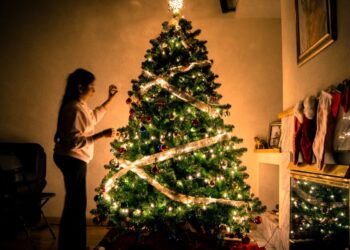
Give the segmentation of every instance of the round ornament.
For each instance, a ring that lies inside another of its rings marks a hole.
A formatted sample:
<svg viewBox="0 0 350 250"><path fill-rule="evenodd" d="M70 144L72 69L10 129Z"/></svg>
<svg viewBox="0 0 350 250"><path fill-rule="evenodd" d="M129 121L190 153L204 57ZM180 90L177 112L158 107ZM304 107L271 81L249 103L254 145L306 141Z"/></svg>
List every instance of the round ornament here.
<svg viewBox="0 0 350 250"><path fill-rule="evenodd" d="M135 118L136 114L136 113L134 109L130 109L129 113L130 115L130 117Z"/></svg>
<svg viewBox="0 0 350 250"><path fill-rule="evenodd" d="M146 123L151 123L153 119L152 118L150 115L142 115L141 118L141 122Z"/></svg>
<svg viewBox="0 0 350 250"><path fill-rule="evenodd" d="M94 201L97 202L99 199L99 195L95 195L94 197Z"/></svg>
<svg viewBox="0 0 350 250"><path fill-rule="evenodd" d="M221 166L221 167L225 168L229 165L228 164L227 160L223 160L220 162Z"/></svg>
<svg viewBox="0 0 350 250"><path fill-rule="evenodd" d="M225 224L221 224L220 223L219 228L221 232L227 234L225 233L229 233L229 231L230 231L228 226Z"/></svg>
<svg viewBox="0 0 350 250"><path fill-rule="evenodd" d="M209 185L210 187L214 187L215 185L215 180L210 180Z"/></svg>
<svg viewBox="0 0 350 250"><path fill-rule="evenodd" d="M141 126L140 131L142 133L146 132L147 130L145 126Z"/></svg>
<svg viewBox="0 0 350 250"><path fill-rule="evenodd" d="M163 152L167 150L167 146L164 144L163 143L160 147L160 150Z"/></svg>
<svg viewBox="0 0 350 250"><path fill-rule="evenodd" d="M158 98L156 101L156 106L159 108L161 108L165 106L166 104L166 102L164 98Z"/></svg>
<svg viewBox="0 0 350 250"><path fill-rule="evenodd" d="M152 117L149 115L148 114L145 118L145 120L147 123L151 123L152 121Z"/></svg>
<svg viewBox="0 0 350 250"><path fill-rule="evenodd" d="M126 103L129 104L131 104L132 100L130 97L126 99Z"/></svg>
<svg viewBox="0 0 350 250"><path fill-rule="evenodd" d="M248 235L245 235L242 239L242 244L249 244L250 243L250 239Z"/></svg>
<svg viewBox="0 0 350 250"><path fill-rule="evenodd" d="M117 163L114 165L113 164L113 169L116 170L118 169L120 165L119 166L119 162Z"/></svg>
<svg viewBox="0 0 350 250"><path fill-rule="evenodd" d="M158 174L160 170L158 166L159 165L154 164L151 169L151 171L154 175Z"/></svg>
<svg viewBox="0 0 350 250"><path fill-rule="evenodd" d="M195 127L197 127L201 124L200 123L199 119L195 119L192 121L192 125Z"/></svg>
<svg viewBox="0 0 350 250"><path fill-rule="evenodd" d="M124 154L126 151L127 150L123 147L121 147L120 149L119 147L119 152L120 154Z"/></svg>
<svg viewBox="0 0 350 250"><path fill-rule="evenodd" d="M261 224L262 222L262 217L260 216L256 216L254 219L254 223L257 224Z"/></svg>

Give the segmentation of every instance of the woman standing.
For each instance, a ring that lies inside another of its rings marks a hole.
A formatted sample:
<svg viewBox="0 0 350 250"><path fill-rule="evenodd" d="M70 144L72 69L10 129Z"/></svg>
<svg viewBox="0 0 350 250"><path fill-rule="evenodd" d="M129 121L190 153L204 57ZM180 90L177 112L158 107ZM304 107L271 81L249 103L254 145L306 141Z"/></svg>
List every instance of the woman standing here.
<svg viewBox="0 0 350 250"><path fill-rule="evenodd" d="M86 250L86 207L87 203L86 192L86 173L87 165L93 156L94 148L94 142L99 139L105 137L111 137L115 135L115 130L111 128L95 133L94 128L104 115L108 106L118 91L116 85L110 85L107 100L100 106L92 110L88 107L87 102L93 95L95 91L94 86L95 76L90 72L83 69L77 69L68 76L66 88L58 114L57 130L55 136L54 161L63 174L66 193L63 212L61 218L58 245L59 250Z"/></svg>

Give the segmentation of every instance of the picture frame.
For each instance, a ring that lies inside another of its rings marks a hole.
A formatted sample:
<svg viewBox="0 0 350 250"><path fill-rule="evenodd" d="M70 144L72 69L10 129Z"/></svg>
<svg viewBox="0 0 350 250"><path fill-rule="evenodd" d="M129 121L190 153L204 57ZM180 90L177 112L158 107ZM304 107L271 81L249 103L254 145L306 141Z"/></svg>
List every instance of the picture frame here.
<svg viewBox="0 0 350 250"><path fill-rule="evenodd" d="M269 130L268 143L269 148L280 148L281 142L280 144L281 136L281 121L279 120L277 121L271 122L269 126Z"/></svg>
<svg viewBox="0 0 350 250"><path fill-rule="evenodd" d="M297 63L299 67L314 57L330 45L336 40L336 28L335 5L335 0L295 0L296 22L297 57Z"/></svg>

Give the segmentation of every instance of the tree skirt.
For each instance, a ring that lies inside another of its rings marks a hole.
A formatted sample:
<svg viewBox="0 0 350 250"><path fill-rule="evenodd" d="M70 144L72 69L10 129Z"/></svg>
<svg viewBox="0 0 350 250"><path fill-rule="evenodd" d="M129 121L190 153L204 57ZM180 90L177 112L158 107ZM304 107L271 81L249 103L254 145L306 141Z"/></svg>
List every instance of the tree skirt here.
<svg viewBox="0 0 350 250"><path fill-rule="evenodd" d="M241 241L235 240L225 240L221 245L217 245L217 243L210 240L206 237L197 233L185 233L179 238L174 238L163 232L144 234L141 235L134 232L130 232L126 234L121 235L114 229L110 229L110 230L95 249L98 250L191 250L261 250L265 250L265 248L259 248L258 245L250 243L244 245Z"/></svg>

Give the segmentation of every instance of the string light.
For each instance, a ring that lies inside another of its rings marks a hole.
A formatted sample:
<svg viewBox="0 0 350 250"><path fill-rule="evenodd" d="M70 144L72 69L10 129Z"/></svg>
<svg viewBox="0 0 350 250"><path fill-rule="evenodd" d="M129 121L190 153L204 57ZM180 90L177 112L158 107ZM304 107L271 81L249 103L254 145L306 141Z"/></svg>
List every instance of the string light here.
<svg viewBox="0 0 350 250"><path fill-rule="evenodd" d="M140 209L136 209L133 213L134 215L139 216L141 214L141 210Z"/></svg>

